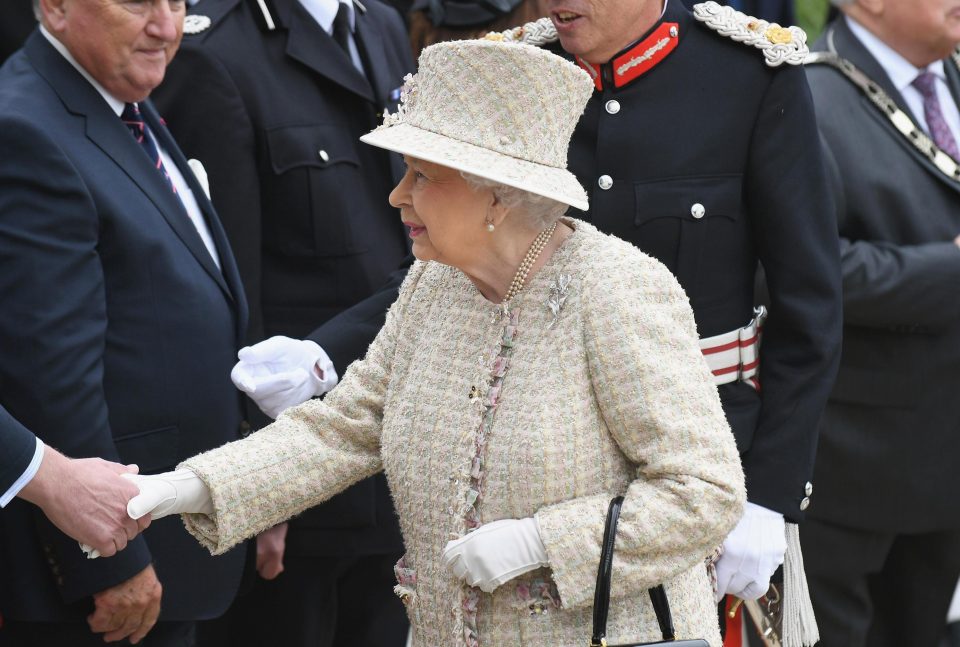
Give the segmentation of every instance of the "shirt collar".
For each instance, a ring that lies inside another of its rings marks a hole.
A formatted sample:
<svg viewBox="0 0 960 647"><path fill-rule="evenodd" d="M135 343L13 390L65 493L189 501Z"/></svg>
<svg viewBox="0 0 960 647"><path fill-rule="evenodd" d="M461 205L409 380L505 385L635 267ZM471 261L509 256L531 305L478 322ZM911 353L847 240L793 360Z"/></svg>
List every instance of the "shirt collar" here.
<svg viewBox="0 0 960 647"><path fill-rule="evenodd" d="M894 86L901 94L910 86L920 73L926 71L932 73L942 81L947 82L942 61L936 61L930 64L925 70L919 69L865 27L850 17L845 16L848 26L868 51L877 61L888 75Z"/></svg>
<svg viewBox="0 0 960 647"><path fill-rule="evenodd" d="M325 31L329 34L332 34L334 20L341 4L346 5L348 11L349 25L351 33L355 32L356 24L356 18L353 5L350 0L299 0L300 3L321 27Z"/></svg>
<svg viewBox="0 0 960 647"><path fill-rule="evenodd" d="M66 47L54 36L47 31L43 25L40 25L40 30L42 34L55 49L86 79L103 98L118 117L121 115L126 103L114 97L83 68L70 53Z"/></svg>

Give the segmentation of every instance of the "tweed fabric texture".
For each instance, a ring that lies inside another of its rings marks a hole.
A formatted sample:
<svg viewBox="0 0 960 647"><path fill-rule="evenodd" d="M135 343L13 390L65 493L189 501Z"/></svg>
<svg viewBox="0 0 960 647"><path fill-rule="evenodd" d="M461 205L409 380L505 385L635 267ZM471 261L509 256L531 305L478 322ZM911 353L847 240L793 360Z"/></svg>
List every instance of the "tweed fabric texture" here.
<svg viewBox="0 0 960 647"><path fill-rule="evenodd" d="M366 143L467 172L536 193L587 210L587 194L565 164L570 137L594 88L589 76L577 66L545 50L525 44L482 40L440 42L425 49L420 56L418 72L406 80L398 113L384 116L384 125L360 138Z"/></svg>
<svg viewBox="0 0 960 647"><path fill-rule="evenodd" d="M739 458L708 369L702 357L691 309L675 278L656 260L582 222L568 220L576 229L514 300L508 316L485 299L461 271L436 263L415 263L367 357L350 366L340 384L324 398L288 410L272 425L244 439L185 461L210 487L215 514L183 516L189 531L216 554L333 495L381 469L386 471L406 543L402 587L417 646L464 645L465 602L476 600L476 635L481 646L582 646L589 637L594 586L608 501L617 494L626 494L618 531L608 637L611 643L660 638L645 589L665 581L679 637L705 637L716 647L720 642L712 591L703 562L739 519L746 493ZM552 567L526 573L487 595L461 585L440 563L443 546L466 531L478 430L490 397L488 377L504 371L483 450L482 494L474 504L482 522L535 516ZM512 347L507 365L497 366L507 325ZM566 285L560 308L549 307L559 284Z"/></svg>

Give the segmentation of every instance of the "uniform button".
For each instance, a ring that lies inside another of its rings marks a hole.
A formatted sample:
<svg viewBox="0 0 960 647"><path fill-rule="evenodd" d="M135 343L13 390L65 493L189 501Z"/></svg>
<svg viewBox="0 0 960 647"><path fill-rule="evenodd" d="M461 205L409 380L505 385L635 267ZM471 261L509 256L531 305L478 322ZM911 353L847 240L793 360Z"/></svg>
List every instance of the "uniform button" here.
<svg viewBox="0 0 960 647"><path fill-rule="evenodd" d="M694 218L697 219L703 218L705 214L705 209L703 205L699 203L694 203L691 208L691 213Z"/></svg>
<svg viewBox="0 0 960 647"><path fill-rule="evenodd" d="M601 175L598 180L598 184L601 189L606 190L610 189L613 185L613 179L608 175Z"/></svg>
<svg viewBox="0 0 960 647"><path fill-rule="evenodd" d="M807 482L805 485L804 490L806 496L808 497L812 495L813 491L813 486L811 482Z"/></svg>
<svg viewBox="0 0 960 647"><path fill-rule="evenodd" d="M325 150L321 149L318 152L318 154L319 158L325 163L329 161L329 155Z"/></svg>
<svg viewBox="0 0 960 647"><path fill-rule="evenodd" d="M610 100L605 103L605 108L608 113L612 115L617 114L621 108L619 102L616 100Z"/></svg>
<svg viewBox="0 0 960 647"><path fill-rule="evenodd" d="M804 511L809 507L810 503L810 498L808 497L804 497L801 501L799 507L801 511Z"/></svg>

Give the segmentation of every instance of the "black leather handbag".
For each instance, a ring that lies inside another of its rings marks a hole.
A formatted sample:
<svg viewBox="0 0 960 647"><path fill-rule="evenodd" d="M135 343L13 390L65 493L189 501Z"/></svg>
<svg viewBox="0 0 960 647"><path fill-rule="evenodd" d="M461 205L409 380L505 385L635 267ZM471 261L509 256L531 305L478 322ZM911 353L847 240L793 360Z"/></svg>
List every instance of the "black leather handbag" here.
<svg viewBox="0 0 960 647"><path fill-rule="evenodd" d="M707 641L703 639L676 640L669 603L663 585L658 585L648 590L662 636L663 641L609 645L606 641L606 631L609 607L610 589L616 529L624 497L616 497L610 502L604 533L601 558L598 570L593 609L593 631L589 647L640 647L652 645L669 645L673 647L710 647Z"/></svg>

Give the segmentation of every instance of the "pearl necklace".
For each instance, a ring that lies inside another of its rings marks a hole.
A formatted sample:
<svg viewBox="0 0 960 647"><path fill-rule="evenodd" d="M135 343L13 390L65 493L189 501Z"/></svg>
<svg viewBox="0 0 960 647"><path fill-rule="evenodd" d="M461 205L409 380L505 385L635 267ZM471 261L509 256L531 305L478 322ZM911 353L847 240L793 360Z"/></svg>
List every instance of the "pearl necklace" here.
<svg viewBox="0 0 960 647"><path fill-rule="evenodd" d="M555 221L551 226L540 232L531 245L512 280L508 290L502 302L507 303L512 299L523 289L527 276L544 248L556 229L559 221Z"/></svg>

